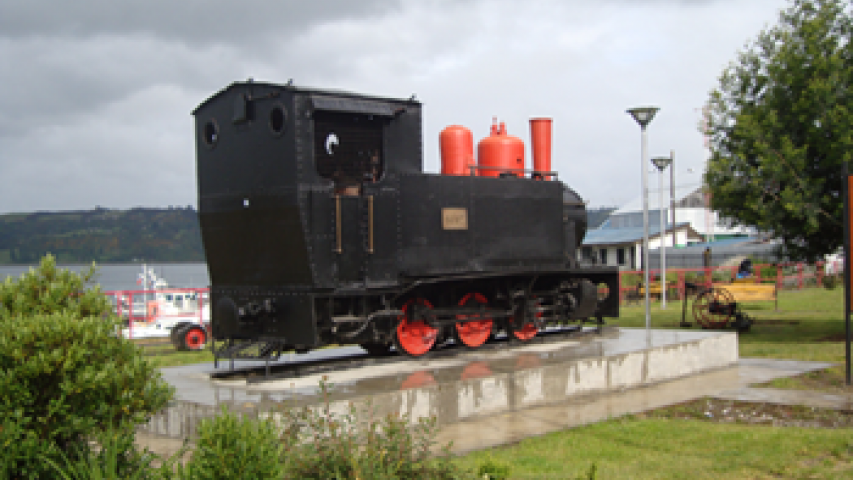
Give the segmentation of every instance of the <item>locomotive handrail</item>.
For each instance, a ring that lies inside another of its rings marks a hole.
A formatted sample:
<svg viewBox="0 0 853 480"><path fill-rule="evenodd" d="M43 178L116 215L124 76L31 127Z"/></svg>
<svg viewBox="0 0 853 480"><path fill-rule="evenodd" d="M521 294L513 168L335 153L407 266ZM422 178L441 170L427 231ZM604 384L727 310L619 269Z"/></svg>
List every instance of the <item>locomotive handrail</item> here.
<svg viewBox="0 0 853 480"><path fill-rule="evenodd" d="M342 253L342 237L341 228L342 224L341 213L341 196L337 194L335 196L336 214L335 212L336 218L335 217L336 227L336 244L335 253Z"/></svg>
<svg viewBox="0 0 853 480"><path fill-rule="evenodd" d="M499 170L504 172L525 174L530 173L536 175L540 175L543 177L552 177L557 180L558 176L558 172L554 171L540 171L532 169L526 169L510 168L490 166L470 165L469 168L470 172L470 176L476 176L476 171L481 170Z"/></svg>
<svg viewBox="0 0 853 480"><path fill-rule="evenodd" d="M368 253L373 255L374 251L374 198L372 195L367 197L368 199Z"/></svg>

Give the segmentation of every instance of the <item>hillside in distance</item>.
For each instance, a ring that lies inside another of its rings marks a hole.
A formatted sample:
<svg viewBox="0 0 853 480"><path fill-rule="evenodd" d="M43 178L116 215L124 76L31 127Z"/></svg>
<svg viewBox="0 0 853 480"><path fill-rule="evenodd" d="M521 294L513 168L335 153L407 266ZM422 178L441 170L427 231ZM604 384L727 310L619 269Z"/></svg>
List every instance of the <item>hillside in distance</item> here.
<svg viewBox="0 0 853 480"><path fill-rule="evenodd" d="M124 262L144 261L151 262L203 262L204 258L197 212L189 206L164 209L146 208L119 210L102 208L86 211L20 213L0 215L0 264L35 264L47 253L53 254L59 263Z"/></svg>
<svg viewBox="0 0 853 480"><path fill-rule="evenodd" d="M45 254L50 253L56 257L58 262L66 264L74 263L175 262L204 262L204 257L197 212L191 207L177 207L168 209L140 208L120 210L102 208L86 211L75 211L20 213L0 215L0 265L37 264ZM592 208L587 212L590 229L599 226L615 208Z"/></svg>

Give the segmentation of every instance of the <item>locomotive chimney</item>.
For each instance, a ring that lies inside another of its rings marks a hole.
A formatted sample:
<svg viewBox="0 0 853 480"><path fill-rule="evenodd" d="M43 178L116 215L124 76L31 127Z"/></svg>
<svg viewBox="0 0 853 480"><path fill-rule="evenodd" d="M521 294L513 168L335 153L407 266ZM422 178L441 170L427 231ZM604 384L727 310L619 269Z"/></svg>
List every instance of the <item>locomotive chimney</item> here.
<svg viewBox="0 0 853 480"><path fill-rule="evenodd" d="M533 160L533 177L540 179L547 179L543 172L551 172L551 150L552 118L530 118L532 152Z"/></svg>

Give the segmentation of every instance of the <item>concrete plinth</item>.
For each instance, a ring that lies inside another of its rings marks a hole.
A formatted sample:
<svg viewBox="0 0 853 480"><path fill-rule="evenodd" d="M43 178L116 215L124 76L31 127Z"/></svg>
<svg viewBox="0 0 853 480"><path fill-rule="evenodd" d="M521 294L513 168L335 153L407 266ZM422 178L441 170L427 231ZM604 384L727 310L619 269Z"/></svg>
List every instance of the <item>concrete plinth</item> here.
<svg viewBox="0 0 853 480"><path fill-rule="evenodd" d="M327 406L333 412L344 414L353 406L370 410L375 417L391 414L407 415L413 422L422 417L435 417L439 426L453 424L456 429L465 425L459 422L491 416L504 416L530 409L582 400L593 405L597 397L732 366L738 362L738 342L736 333L699 331L652 331L649 335L642 329L612 329L601 335L585 335L577 339L517 346L502 349L461 351L455 356L432 359L414 359L288 379L249 384L244 380L211 380L212 363L162 369L164 378L176 388L176 399L167 409L141 428L142 432L176 438L192 437L200 419L214 416L224 404L230 409L252 415L274 415L279 409L306 406ZM361 352L356 346L318 354L327 355ZM324 376L328 386L324 394L319 386Z"/></svg>

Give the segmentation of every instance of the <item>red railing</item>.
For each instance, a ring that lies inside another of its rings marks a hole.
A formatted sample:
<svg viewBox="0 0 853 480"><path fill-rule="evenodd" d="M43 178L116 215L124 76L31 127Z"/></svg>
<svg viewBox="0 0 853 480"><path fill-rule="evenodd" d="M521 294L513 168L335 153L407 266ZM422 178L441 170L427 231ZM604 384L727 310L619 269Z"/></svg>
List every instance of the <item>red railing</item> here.
<svg viewBox="0 0 853 480"><path fill-rule="evenodd" d="M822 286L824 275L824 262L818 262L813 265L792 262L780 264L753 264L753 275L738 280L758 283L775 283L778 289L789 288L803 289L813 278L816 286ZM690 282L702 286L709 287L716 283L728 283L737 278L738 266L717 266L719 267L700 268L667 269L667 275L677 274L676 282L669 280L667 284L667 292L677 292L679 298L683 297L685 289L685 282ZM620 303L625 301L628 296L632 291L636 291L643 278L643 270L635 271L620 271L619 278ZM650 282L653 287L660 284L660 269L650 270ZM637 276L632 281L625 280L630 276Z"/></svg>

